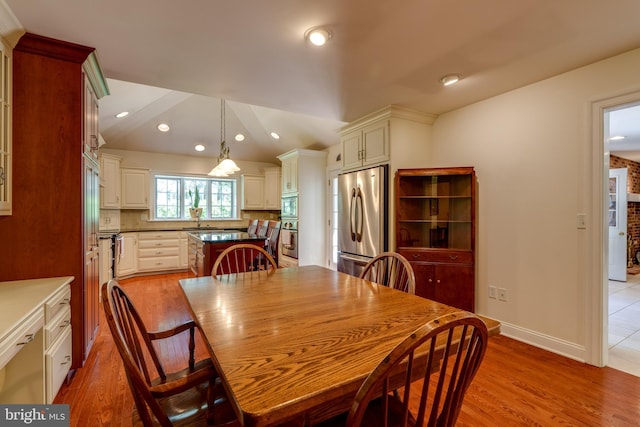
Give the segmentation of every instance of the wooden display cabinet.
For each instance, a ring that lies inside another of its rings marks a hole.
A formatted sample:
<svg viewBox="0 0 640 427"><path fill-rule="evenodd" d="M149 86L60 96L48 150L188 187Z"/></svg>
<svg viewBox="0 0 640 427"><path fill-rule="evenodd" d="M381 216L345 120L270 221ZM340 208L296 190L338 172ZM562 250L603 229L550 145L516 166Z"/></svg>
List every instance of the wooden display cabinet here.
<svg viewBox="0 0 640 427"><path fill-rule="evenodd" d="M476 181L474 169L469 167L457 168L413 169L401 169L396 172L395 187L396 250L408 259L412 266L416 275L416 294L420 296L470 311L474 311L475 293L475 231Z"/></svg>

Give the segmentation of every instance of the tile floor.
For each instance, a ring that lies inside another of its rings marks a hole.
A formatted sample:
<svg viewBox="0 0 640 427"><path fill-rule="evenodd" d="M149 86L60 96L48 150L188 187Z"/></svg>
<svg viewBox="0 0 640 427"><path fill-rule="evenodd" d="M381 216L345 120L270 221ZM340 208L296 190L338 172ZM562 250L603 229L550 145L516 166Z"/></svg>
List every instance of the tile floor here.
<svg viewBox="0 0 640 427"><path fill-rule="evenodd" d="M627 282L609 281L609 341L608 366L640 377L640 275L627 275Z"/></svg>

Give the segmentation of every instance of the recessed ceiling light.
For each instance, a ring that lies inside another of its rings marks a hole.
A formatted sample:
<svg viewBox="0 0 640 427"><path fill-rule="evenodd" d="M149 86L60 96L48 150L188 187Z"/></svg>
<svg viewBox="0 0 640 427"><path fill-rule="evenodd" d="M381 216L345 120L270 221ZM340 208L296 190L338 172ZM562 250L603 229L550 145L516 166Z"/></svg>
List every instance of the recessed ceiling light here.
<svg viewBox="0 0 640 427"><path fill-rule="evenodd" d="M460 80L461 76L457 74L451 74L445 76L440 79L441 83L445 86L448 86L456 83Z"/></svg>
<svg viewBox="0 0 640 427"><path fill-rule="evenodd" d="M169 125L165 123L160 123L159 125L158 123L157 129L162 132L168 132L170 129Z"/></svg>
<svg viewBox="0 0 640 427"><path fill-rule="evenodd" d="M608 139L611 141L613 141L626 139L626 137L621 135L616 135L618 136L613 136Z"/></svg>
<svg viewBox="0 0 640 427"><path fill-rule="evenodd" d="M194 147L196 151L201 152L205 150L205 146L201 144L199 144Z"/></svg>
<svg viewBox="0 0 640 427"><path fill-rule="evenodd" d="M272 138L277 140L280 139L280 135L279 134L275 132L271 132L270 134Z"/></svg>
<svg viewBox="0 0 640 427"><path fill-rule="evenodd" d="M234 138L236 141L241 142L245 140L245 136L243 134L239 133L240 134L237 134Z"/></svg>
<svg viewBox="0 0 640 427"><path fill-rule="evenodd" d="M329 40L332 38L332 33L328 29L319 27L311 28L305 32L305 38L312 44L316 46L321 46L325 44Z"/></svg>
<svg viewBox="0 0 640 427"><path fill-rule="evenodd" d="M128 111L125 111L121 112L115 115L116 118L121 118L125 117L130 114L129 113Z"/></svg>

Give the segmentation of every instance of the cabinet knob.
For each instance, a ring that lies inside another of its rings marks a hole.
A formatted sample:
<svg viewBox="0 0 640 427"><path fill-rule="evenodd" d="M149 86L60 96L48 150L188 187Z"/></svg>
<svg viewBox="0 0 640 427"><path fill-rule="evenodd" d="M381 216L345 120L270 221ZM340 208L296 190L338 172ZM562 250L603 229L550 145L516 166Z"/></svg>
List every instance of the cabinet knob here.
<svg viewBox="0 0 640 427"><path fill-rule="evenodd" d="M449 256L451 260L456 260L458 259L458 255L451 255Z"/></svg>
<svg viewBox="0 0 640 427"><path fill-rule="evenodd" d="M66 359L62 362L60 362L61 365L65 365L69 363L71 361L71 357L68 355L64 358Z"/></svg>
<svg viewBox="0 0 640 427"><path fill-rule="evenodd" d="M435 283L441 283L440 279L439 279L435 281L437 282Z"/></svg>
<svg viewBox="0 0 640 427"><path fill-rule="evenodd" d="M24 342L20 342L15 345L20 346L27 344L32 341L33 341L34 337L34 334L27 334L29 335L25 335L25 340Z"/></svg>
<svg viewBox="0 0 640 427"><path fill-rule="evenodd" d="M430 277L430 279L428 279L428 282L431 283L433 281Z"/></svg>

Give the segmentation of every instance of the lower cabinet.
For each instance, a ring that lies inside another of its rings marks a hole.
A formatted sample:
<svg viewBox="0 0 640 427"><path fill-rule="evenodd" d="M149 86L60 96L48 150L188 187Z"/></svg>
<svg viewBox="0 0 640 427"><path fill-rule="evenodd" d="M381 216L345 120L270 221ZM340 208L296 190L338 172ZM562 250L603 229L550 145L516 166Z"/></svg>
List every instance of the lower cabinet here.
<svg viewBox="0 0 640 427"><path fill-rule="evenodd" d="M475 298L474 269L471 252L461 251L432 252L424 250L397 250L411 263L416 279L416 295L469 311L474 312Z"/></svg>
<svg viewBox="0 0 640 427"><path fill-rule="evenodd" d="M138 233L138 272L152 271L173 270L180 268L180 236L179 232L145 232L143 233Z"/></svg>
<svg viewBox="0 0 640 427"><path fill-rule="evenodd" d="M118 277L129 276L127 275L135 274L137 270L137 243L138 233L122 233L123 240L122 251L118 264Z"/></svg>

